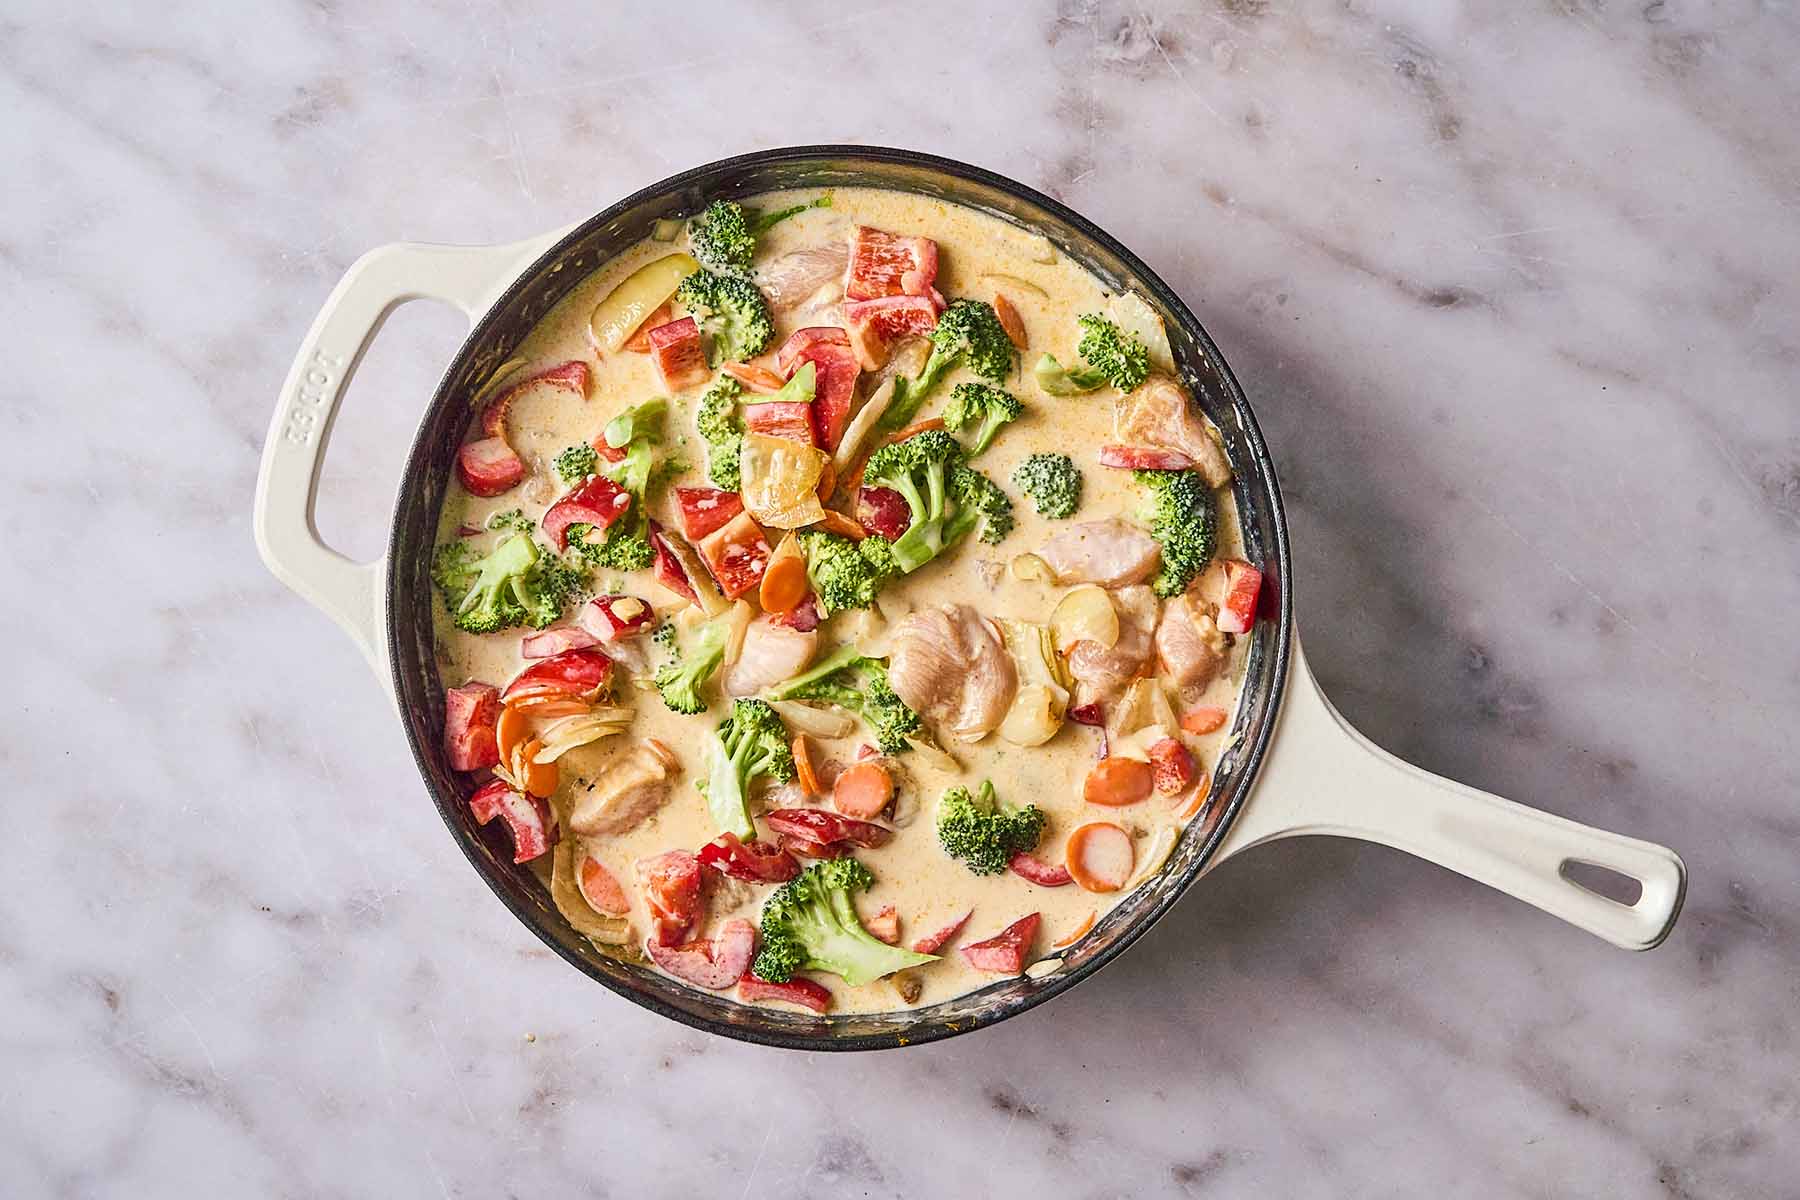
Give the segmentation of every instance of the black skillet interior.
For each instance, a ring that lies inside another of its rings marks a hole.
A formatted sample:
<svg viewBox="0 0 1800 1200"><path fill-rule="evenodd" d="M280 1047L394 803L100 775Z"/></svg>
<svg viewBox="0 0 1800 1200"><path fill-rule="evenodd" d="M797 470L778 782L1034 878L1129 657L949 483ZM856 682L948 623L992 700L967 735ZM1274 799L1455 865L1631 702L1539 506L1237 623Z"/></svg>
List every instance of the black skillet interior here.
<svg viewBox="0 0 1800 1200"><path fill-rule="evenodd" d="M1146 931L1203 869L1244 802L1272 733L1287 667L1291 634L1288 544L1280 497L1267 450L1240 388L1211 340L1182 301L1132 253L1084 218L1050 198L978 167L910 151L860 146L816 146L770 150L727 159L681 173L614 204L570 233L518 278L474 329L441 381L413 445L399 492L391 539L387 602L394 687L412 750L445 823L483 879L522 922L569 963L635 1003L699 1029L765 1045L818 1050L876 1049L933 1041L997 1022L1038 1004L1093 973ZM1256 625L1232 747L1216 767L1212 796L1203 817L1191 823L1160 875L1131 894L1061 958L1055 972L997 982L969 994L915 1011L817 1017L735 1003L601 953L566 923L528 869L512 865L505 831L475 826L465 801L475 785L448 767L441 744L442 688L433 645L433 592L428 575L436 524L470 415L468 398L556 303L597 266L646 235L659 218L687 216L715 197L737 197L775 189L871 186L914 192L969 206L1040 233L1116 291L1130 288L1149 299L1165 321L1180 371L1222 434L1237 475L1234 487L1248 555L1266 571L1265 618Z"/></svg>

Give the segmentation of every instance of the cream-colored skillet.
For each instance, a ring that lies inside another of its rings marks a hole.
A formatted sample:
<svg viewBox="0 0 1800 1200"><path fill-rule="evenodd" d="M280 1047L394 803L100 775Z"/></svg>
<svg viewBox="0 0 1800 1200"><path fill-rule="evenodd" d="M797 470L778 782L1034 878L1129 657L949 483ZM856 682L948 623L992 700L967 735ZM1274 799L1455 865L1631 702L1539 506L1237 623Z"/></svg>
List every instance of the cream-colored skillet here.
<svg viewBox="0 0 1800 1200"><path fill-rule="evenodd" d="M1219 863L1262 842L1309 833L1383 842L1488 884L1629 950L1651 949L1668 936L1686 890L1683 861L1668 848L1581 825L1433 775L1377 748L1341 718L1312 678L1293 622L1292 569L1279 487L1248 402L1215 346L1180 299L1119 242L1056 201L981 168L909 151L846 145L765 150L699 167L650 186L572 227L502 247L388 245L363 256L333 290L303 342L281 392L261 463L253 519L259 548L273 573L347 631L392 694L427 787L470 862L514 913L566 960L628 999L700 1029L764 1044L807 1049L874 1049L920 1043L968 1031L1026 1010L1093 973L1143 933L1189 885ZM1243 695L1207 808L1192 822L1162 871L1118 904L1089 935L1020 976L920 1010L820 1017L745 1006L603 954L570 927L528 871L512 864L504 833L480 830L467 811L468 781L447 767L441 746L442 692L433 653L429 566L437 520L467 420L466 396L502 363L543 315L597 265L643 238L657 220L692 213L710 199L789 188L853 185L913 191L976 207L1044 235L1111 286L1144 295L1163 319L1182 375L1222 435L1236 474L1235 493L1247 554L1266 573L1265 614L1252 632ZM422 297L454 304L473 324L426 411L399 486L388 555L370 564L351 561L323 544L312 517L332 417L364 351L395 306ZM1608 872L1639 894L1628 903L1576 882L1586 867Z"/></svg>

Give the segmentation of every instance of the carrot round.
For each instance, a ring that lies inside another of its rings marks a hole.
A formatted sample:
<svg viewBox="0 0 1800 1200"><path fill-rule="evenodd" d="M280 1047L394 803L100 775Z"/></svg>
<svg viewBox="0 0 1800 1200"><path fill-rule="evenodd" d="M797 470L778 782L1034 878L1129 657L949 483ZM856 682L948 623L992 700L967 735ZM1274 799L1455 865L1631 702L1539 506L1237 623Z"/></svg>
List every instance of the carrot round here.
<svg viewBox="0 0 1800 1200"><path fill-rule="evenodd" d="M810 750L807 737L803 733L795 736L791 747L798 780L807 793L814 796L822 794L823 790L810 759Z"/></svg>
<svg viewBox="0 0 1800 1200"><path fill-rule="evenodd" d="M1082 825L1070 834L1066 844L1067 867L1078 886L1091 892L1110 892L1119 890L1130 877L1135 861L1135 851L1129 834L1116 825L1104 821Z"/></svg>
<svg viewBox="0 0 1800 1200"><path fill-rule="evenodd" d="M601 914L616 917L629 915L630 909L629 899L615 876L592 854L584 852L578 871L578 889L590 907Z"/></svg>
<svg viewBox="0 0 1800 1200"><path fill-rule="evenodd" d="M1210 787L1210 776L1202 772L1183 809L1175 814L1176 820L1185 821L1192 818L1204 805L1208 799Z"/></svg>
<svg viewBox="0 0 1800 1200"><path fill-rule="evenodd" d="M1214 732L1223 727L1229 716L1226 709L1214 706L1195 706L1181 715L1179 723L1183 731L1196 735L1202 735Z"/></svg>
<svg viewBox="0 0 1800 1200"><path fill-rule="evenodd" d="M853 764L837 777L832 790L832 804L844 815L860 820L871 820L887 807L894 794L894 783L889 773L879 762L868 761Z"/></svg>
<svg viewBox="0 0 1800 1200"><path fill-rule="evenodd" d="M1086 934L1095 924L1097 913L1091 910L1084 920L1073 930L1061 938L1051 943L1052 948L1062 948L1072 944Z"/></svg>
<svg viewBox="0 0 1800 1200"><path fill-rule="evenodd" d="M793 611L805 598L808 588L805 557L797 554L777 556L769 563L761 581L759 596L761 607L767 612L785 614Z"/></svg>
<svg viewBox="0 0 1800 1200"><path fill-rule="evenodd" d="M1140 760L1117 756L1111 756L1096 763L1087 776L1084 786L1084 798L1088 803L1111 807L1127 806L1147 799L1153 792L1154 776L1150 764Z"/></svg>

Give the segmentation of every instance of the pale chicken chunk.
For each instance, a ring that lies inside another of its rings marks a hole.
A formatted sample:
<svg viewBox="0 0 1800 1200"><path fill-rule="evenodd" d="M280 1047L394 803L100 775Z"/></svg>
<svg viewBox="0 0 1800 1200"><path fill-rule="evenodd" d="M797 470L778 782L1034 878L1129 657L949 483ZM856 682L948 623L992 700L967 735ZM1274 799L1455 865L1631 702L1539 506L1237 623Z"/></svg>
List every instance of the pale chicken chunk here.
<svg viewBox="0 0 1800 1200"><path fill-rule="evenodd" d="M1157 599L1148 586L1135 585L1118 589L1112 596L1119 623L1119 638L1111 648L1105 648L1092 641L1078 641L1069 653L1069 671L1076 683L1073 702L1077 706L1116 699L1134 679L1146 673L1152 650L1152 634L1157 622Z"/></svg>
<svg viewBox="0 0 1800 1200"><path fill-rule="evenodd" d="M1055 535L1037 551L1061 584L1091 583L1110 588L1141 583L1156 572L1161 555L1158 544L1149 534L1121 519L1113 518L1102 521L1078 523Z"/></svg>
<svg viewBox="0 0 1800 1200"><path fill-rule="evenodd" d="M1115 399L1115 436L1126 445L1174 450L1188 457L1210 486L1216 489L1230 480L1232 472L1228 458L1209 427L1208 422L1182 386L1165 376L1153 375L1135 390Z"/></svg>
<svg viewBox="0 0 1800 1200"><path fill-rule="evenodd" d="M1218 630L1212 613L1193 594L1183 594L1166 601L1155 632L1154 643L1161 673L1176 686L1185 700L1197 699L1225 665L1230 647L1230 637Z"/></svg>
<svg viewBox="0 0 1800 1200"><path fill-rule="evenodd" d="M570 813L569 825L574 832L585 835L615 835L630 831L660 809L669 797L676 759L659 744L639 743L610 759L592 789L578 796Z"/></svg>
<svg viewBox="0 0 1800 1200"><path fill-rule="evenodd" d="M797 675L811 663L816 651L818 638L816 631L801 632L776 623L766 614L752 621L747 628L740 654L722 673L722 688L727 697L748 697Z"/></svg>
<svg viewBox="0 0 1800 1200"><path fill-rule="evenodd" d="M908 615L895 629L890 646L889 681L901 700L939 728L962 740L977 740L1001 724L1017 690L1017 674L1000 638L986 620L970 606L957 604L922 610Z"/></svg>

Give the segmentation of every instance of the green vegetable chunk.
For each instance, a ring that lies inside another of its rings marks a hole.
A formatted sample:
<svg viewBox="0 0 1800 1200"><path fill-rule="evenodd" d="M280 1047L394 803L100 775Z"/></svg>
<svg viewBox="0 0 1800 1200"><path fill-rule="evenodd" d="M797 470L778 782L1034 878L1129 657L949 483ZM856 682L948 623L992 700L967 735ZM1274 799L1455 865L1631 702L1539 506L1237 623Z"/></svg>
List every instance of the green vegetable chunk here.
<svg viewBox="0 0 1800 1200"><path fill-rule="evenodd" d="M767 303L758 289L746 278L704 270L688 275L675 292L675 301L693 315L707 339L709 362L713 365L726 361L742 361L761 353L773 339L775 328Z"/></svg>
<svg viewBox="0 0 1800 1200"><path fill-rule="evenodd" d="M776 701L796 700L835 704L858 714L867 726L883 754L897 755L911 749L909 738L923 727L920 717L891 689L884 659L866 656L853 646L844 646L823 658L809 670L766 691L765 698Z"/></svg>
<svg viewBox="0 0 1800 1200"><path fill-rule="evenodd" d="M731 716L722 722L709 743L710 772L702 789L717 827L747 841L755 837L756 830L748 803L748 789L753 778L765 775L781 783L793 779L796 770L787 731L779 716L765 701L754 699L734 700Z"/></svg>
<svg viewBox="0 0 1800 1200"><path fill-rule="evenodd" d="M936 956L918 953L882 943L863 928L854 910L853 895L873 885L873 875L855 858L845 857L811 864L798 877L777 889L763 906L761 922L761 948L751 968L758 977L771 982L788 982L797 970L819 970L839 975L850 986L861 986L894 972L936 961Z"/></svg>
<svg viewBox="0 0 1800 1200"><path fill-rule="evenodd" d="M965 786L952 787L941 796L937 811L937 830L940 844L946 853L964 863L976 875L994 875L1005 871L1012 855L1036 848L1046 822L1045 814L1034 805L1015 807L999 802L990 781L985 781L973 796Z"/></svg>
<svg viewBox="0 0 1800 1200"><path fill-rule="evenodd" d="M965 362L974 374L993 383L1003 383L1012 369L1014 349L990 304L961 298L951 303L941 315L930 337L933 349L917 377L897 377L890 404L877 425L889 431L909 424L923 402L953 368Z"/></svg>
<svg viewBox="0 0 1800 1200"><path fill-rule="evenodd" d="M958 432L971 428L973 436L967 456L978 457L990 446L1004 426L1019 418L1023 412L1023 404L1011 393L991 385L962 382L953 388L950 402L942 412L947 429Z"/></svg>
<svg viewBox="0 0 1800 1200"><path fill-rule="evenodd" d="M1215 496L1198 471L1135 470L1134 479L1151 493L1144 514L1161 549L1161 568L1151 585L1157 595L1165 597L1179 595L1212 558L1216 548L1217 504Z"/></svg>
<svg viewBox="0 0 1800 1200"><path fill-rule="evenodd" d="M585 580L584 573L537 547L529 536L516 533L505 538L486 556L477 557L465 542L448 543L437 549L431 574L458 628L479 635L525 624L543 628L559 618L568 599L579 591Z"/></svg>
<svg viewBox="0 0 1800 1200"><path fill-rule="evenodd" d="M1032 500L1039 514L1047 518L1060 519L1072 516L1079 507L1083 482L1081 474L1069 455L1058 453L1032 453L1016 468L1012 478L1013 485Z"/></svg>
<svg viewBox="0 0 1800 1200"><path fill-rule="evenodd" d="M1040 389L1051 395L1072 396L1090 392L1109 383L1123 392L1129 392L1143 383L1149 372L1149 351L1138 338L1123 331L1111 320L1099 314L1087 314L1077 318L1085 333L1077 347L1087 366L1066 369L1050 354L1041 356L1034 368L1034 377Z"/></svg>
<svg viewBox="0 0 1800 1200"><path fill-rule="evenodd" d="M892 545L893 557L902 572L912 573L980 525L982 541L996 545L1011 530L1014 521L1010 499L984 475L964 464L962 449L953 436L942 430L926 430L901 442L883 446L870 456L865 467L865 482L893 488L908 502L912 524Z"/></svg>

